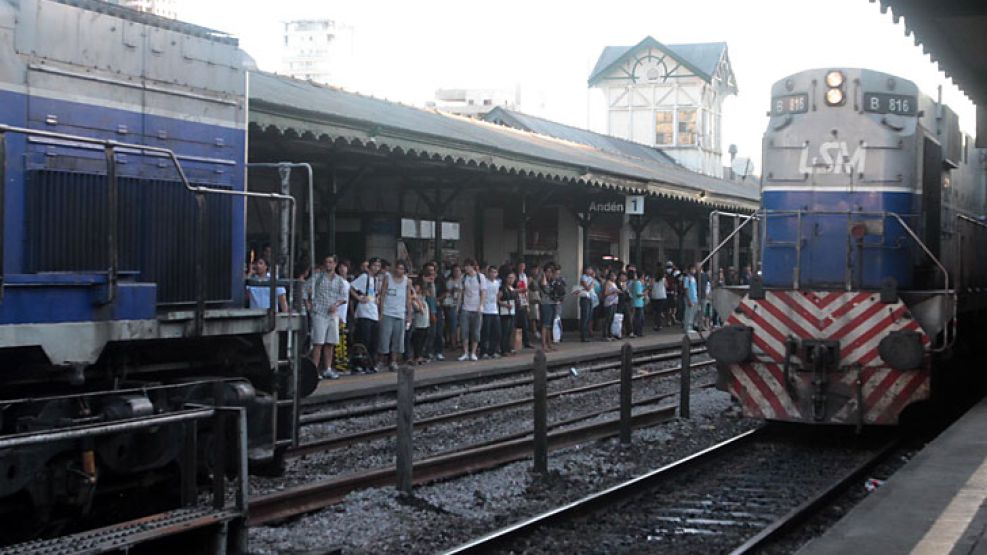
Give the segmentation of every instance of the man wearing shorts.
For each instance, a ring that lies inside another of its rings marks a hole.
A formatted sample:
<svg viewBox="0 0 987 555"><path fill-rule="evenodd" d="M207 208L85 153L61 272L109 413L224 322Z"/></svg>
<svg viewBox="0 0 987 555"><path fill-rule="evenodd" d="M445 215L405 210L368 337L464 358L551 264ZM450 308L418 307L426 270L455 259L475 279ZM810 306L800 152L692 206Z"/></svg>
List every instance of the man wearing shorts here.
<svg viewBox="0 0 987 555"><path fill-rule="evenodd" d="M325 258L322 268L310 278L306 293L306 302L312 321L311 339L313 345L312 360L324 379L338 379L339 375L333 368L332 364L335 345L339 344L339 308L346 304L348 292L345 280L336 273L336 256L330 255Z"/></svg>
<svg viewBox="0 0 987 555"><path fill-rule="evenodd" d="M410 279L406 276L407 266L405 262L399 261L394 264L394 271L385 274L381 287L380 306L381 311L378 353L382 364L389 364L390 371L398 371L398 366L397 360L405 351L404 343L405 333L410 326L412 314L411 304L412 298Z"/></svg>
<svg viewBox="0 0 987 555"><path fill-rule="evenodd" d="M481 308L485 300L485 278L479 274L476 263L468 259L464 264L465 273L462 279L462 301L460 317L460 327L462 332L463 354L458 360L463 361L478 361L477 351L481 336Z"/></svg>

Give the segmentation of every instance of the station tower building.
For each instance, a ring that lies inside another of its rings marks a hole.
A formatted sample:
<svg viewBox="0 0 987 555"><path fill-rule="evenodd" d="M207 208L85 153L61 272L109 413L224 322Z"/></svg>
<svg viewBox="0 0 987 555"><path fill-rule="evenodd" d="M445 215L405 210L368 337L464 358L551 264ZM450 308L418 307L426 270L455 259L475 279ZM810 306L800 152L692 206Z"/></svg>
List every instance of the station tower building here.
<svg viewBox="0 0 987 555"><path fill-rule="evenodd" d="M588 80L589 87L602 91L606 105L606 134L659 148L688 169L710 176L723 177L721 134L722 103L726 97L738 93L725 42L666 45L649 36L634 46L605 46Z"/></svg>

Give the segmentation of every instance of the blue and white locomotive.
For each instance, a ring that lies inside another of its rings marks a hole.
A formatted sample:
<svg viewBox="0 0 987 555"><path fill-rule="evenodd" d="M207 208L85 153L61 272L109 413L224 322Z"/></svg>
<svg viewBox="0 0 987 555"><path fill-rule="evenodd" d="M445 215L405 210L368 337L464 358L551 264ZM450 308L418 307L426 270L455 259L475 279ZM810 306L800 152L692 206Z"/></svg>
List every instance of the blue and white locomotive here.
<svg viewBox="0 0 987 555"><path fill-rule="evenodd" d="M0 317L0 519L0 544L121 517L128 505L140 514L194 502L196 476L210 473L225 440L206 424L193 429L186 418L195 407L222 405L246 408L249 417L250 453L256 462L276 460L275 453L293 440L298 390L277 331L292 328L292 318L244 308L246 104L247 58L234 39L220 33L93 0L0 0ZM116 425L121 432L86 435L95 427ZM29 435L50 437L40 444Z"/></svg>
<svg viewBox="0 0 987 555"><path fill-rule="evenodd" d="M737 398L748 416L793 422L894 425L908 405L931 397L933 354L951 349L957 338L958 313L981 310L987 300L987 259L976 255L974 245L987 239L984 156L960 130L954 111L920 92L913 82L888 74L864 69L837 68L804 71L782 79L773 86L768 128L763 139L762 205L757 215L762 276L746 291L720 290L713 300L730 325L710 336L710 351L720 364L721 382Z"/></svg>

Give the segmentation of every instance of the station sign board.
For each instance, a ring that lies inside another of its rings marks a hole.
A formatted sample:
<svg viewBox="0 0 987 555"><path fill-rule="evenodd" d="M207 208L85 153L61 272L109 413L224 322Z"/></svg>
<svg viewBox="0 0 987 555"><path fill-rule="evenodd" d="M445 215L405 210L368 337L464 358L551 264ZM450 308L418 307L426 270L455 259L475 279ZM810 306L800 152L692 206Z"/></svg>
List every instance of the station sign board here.
<svg viewBox="0 0 987 555"><path fill-rule="evenodd" d="M644 215L644 196L634 195L621 196L617 195L611 196L595 196L588 199L586 205L585 212L594 215L620 215L624 214L633 215Z"/></svg>

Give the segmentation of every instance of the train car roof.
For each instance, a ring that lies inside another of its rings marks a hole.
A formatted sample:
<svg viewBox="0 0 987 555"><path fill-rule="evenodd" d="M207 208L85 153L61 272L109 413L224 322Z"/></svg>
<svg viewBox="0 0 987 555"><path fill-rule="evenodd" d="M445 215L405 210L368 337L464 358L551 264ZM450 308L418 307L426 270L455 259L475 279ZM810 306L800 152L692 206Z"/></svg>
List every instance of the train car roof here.
<svg viewBox="0 0 987 555"><path fill-rule="evenodd" d="M239 40L228 33L165 17L100 0L47 0L54 2L116 17L123 19L206 39L221 43L238 46Z"/></svg>

